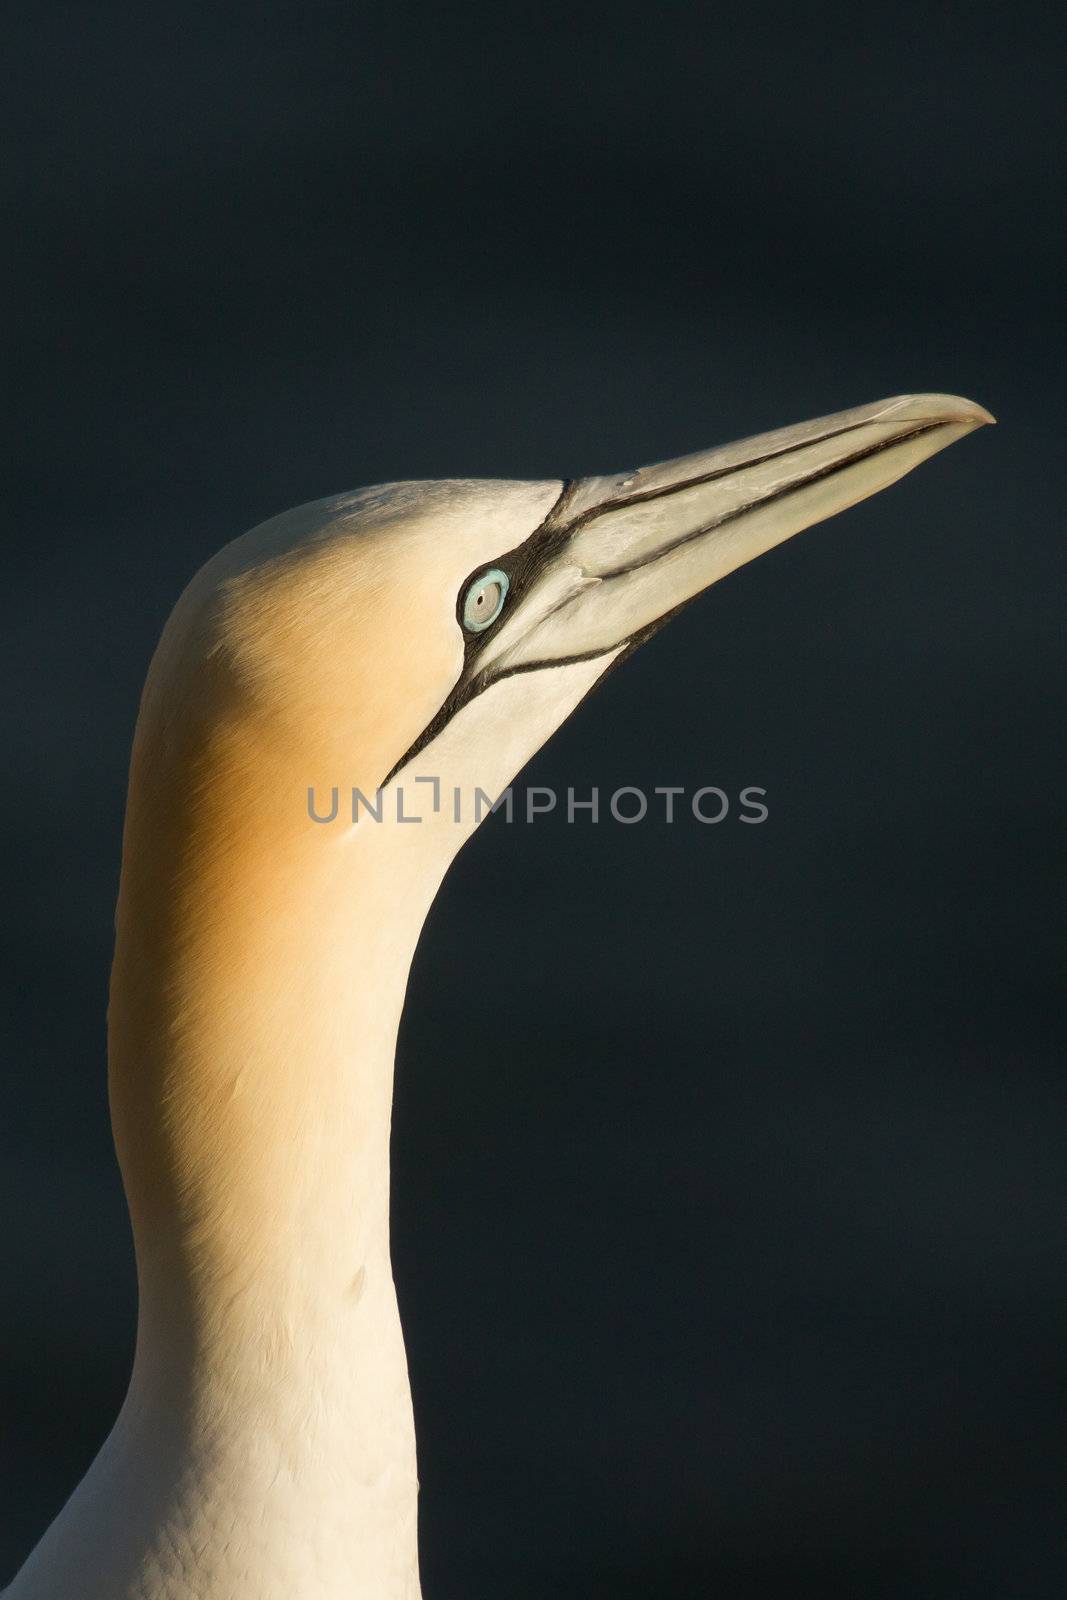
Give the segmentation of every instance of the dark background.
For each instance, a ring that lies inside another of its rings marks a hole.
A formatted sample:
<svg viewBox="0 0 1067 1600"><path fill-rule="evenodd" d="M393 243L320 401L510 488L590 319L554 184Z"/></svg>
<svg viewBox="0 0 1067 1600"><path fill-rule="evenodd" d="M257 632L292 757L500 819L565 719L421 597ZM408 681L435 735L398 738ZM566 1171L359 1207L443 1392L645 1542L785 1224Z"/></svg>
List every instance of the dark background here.
<svg viewBox="0 0 1067 1600"><path fill-rule="evenodd" d="M131 1252L105 1107L104 1014L127 754L143 672L168 608L193 569L224 540L285 506L376 480L463 475L546 477L625 468L901 391L947 388L985 402L1001 419L881 496L771 554L714 589L602 687L525 773L549 785L764 784L767 825L489 823L450 873L418 955L401 1042L395 1124L395 1257L418 1413L426 1600L814 1596L1027 1600L1062 1593L1067 1567L1062 1496L1067 1082L1057 1038L1062 595L1064 55L1049 6L421 7L55 5L15 5L6 168L13 392L0 636L7 647L3 827L12 874L4 915L4 1314L10 1463L0 1576L13 1570L90 1460L123 1397L135 1318Z"/></svg>

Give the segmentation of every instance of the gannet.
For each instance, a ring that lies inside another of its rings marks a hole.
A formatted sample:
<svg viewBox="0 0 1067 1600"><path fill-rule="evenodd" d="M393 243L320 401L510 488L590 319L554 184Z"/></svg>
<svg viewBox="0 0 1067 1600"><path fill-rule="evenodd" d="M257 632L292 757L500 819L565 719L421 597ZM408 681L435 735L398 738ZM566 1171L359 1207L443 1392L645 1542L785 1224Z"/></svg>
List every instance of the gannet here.
<svg viewBox="0 0 1067 1600"><path fill-rule="evenodd" d="M321 500L273 518L227 546L194 576L167 623L147 676L132 752L109 1012L109 1088L115 1141L132 1222L140 1290L136 1350L127 1399L92 1467L6 1592L14 1600L419 1600L416 1447L405 1355L389 1260L389 1143L395 1043L413 949L444 872L476 824L474 809L434 803L435 792L497 795L603 675L709 585L794 534L880 489L993 417L964 398L930 394L894 398L626 474L572 480L399 482ZM305 797L339 787L381 796L382 822L313 819ZM406 786L404 819L391 805Z"/></svg>

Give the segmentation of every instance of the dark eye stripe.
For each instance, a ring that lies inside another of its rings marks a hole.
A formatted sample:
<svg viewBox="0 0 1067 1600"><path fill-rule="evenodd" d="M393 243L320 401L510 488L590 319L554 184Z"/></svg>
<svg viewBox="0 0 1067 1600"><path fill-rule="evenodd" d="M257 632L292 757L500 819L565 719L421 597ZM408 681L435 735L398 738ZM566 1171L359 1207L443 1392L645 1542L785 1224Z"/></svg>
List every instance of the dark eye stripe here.
<svg viewBox="0 0 1067 1600"><path fill-rule="evenodd" d="M515 606L570 534L569 508L579 480L563 480L559 496L539 526L518 545L497 557L499 566L481 571L461 590L457 603L457 619L465 631L465 657L460 676L439 710L423 731L382 780L382 787L442 730L461 707L494 681L492 673L479 672L478 661L484 644L488 642L489 623L471 630L464 621L464 609L471 590L490 576L505 579L505 593Z"/></svg>

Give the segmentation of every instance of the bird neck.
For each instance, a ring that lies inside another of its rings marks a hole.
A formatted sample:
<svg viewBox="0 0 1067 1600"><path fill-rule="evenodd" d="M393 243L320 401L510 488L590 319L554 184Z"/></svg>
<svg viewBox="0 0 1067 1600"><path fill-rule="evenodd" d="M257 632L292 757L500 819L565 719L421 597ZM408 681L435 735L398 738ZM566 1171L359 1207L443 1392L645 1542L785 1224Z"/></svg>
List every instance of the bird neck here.
<svg viewBox="0 0 1067 1600"><path fill-rule="evenodd" d="M176 1537L198 1551L198 1571L232 1558L211 1543L222 1517L235 1518L260 1553L265 1596L299 1591L300 1561L314 1562L319 1593L417 1595L416 1468L409 1388L389 1255L389 1142L395 1043L412 953L447 859L431 841L380 832L316 829L300 810L239 821L230 796L203 797L177 815L130 793L109 1020L112 1119L134 1227L140 1296L137 1350L129 1397L118 1430L131 1458L149 1448L169 1462L164 1478L185 1522Z"/></svg>

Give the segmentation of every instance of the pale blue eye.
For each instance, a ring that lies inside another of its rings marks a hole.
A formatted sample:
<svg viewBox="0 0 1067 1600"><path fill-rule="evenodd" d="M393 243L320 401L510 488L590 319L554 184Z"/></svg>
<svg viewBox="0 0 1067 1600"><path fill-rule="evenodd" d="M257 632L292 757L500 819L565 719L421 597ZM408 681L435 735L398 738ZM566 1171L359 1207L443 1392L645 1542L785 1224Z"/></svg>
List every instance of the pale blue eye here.
<svg viewBox="0 0 1067 1600"><path fill-rule="evenodd" d="M480 632L494 622L501 612L509 586L509 579L501 569L489 569L474 580L467 591L463 607L463 624L469 631Z"/></svg>

